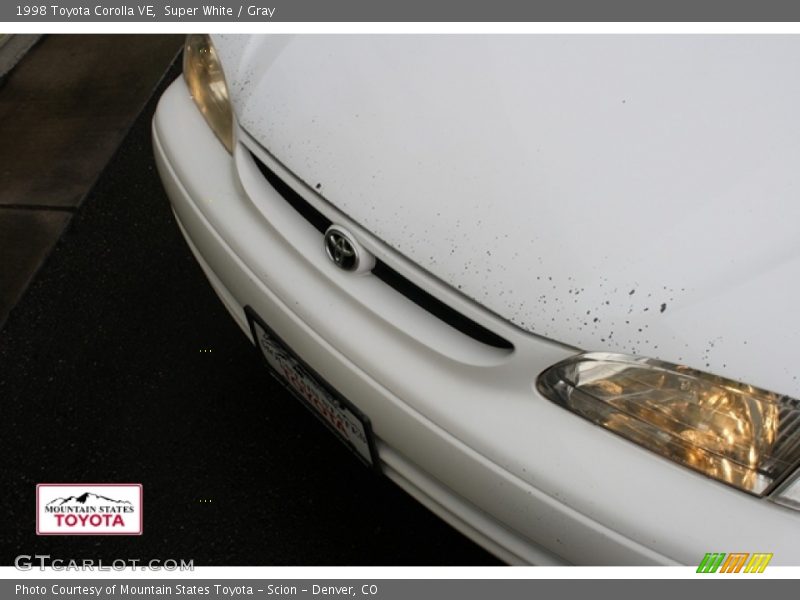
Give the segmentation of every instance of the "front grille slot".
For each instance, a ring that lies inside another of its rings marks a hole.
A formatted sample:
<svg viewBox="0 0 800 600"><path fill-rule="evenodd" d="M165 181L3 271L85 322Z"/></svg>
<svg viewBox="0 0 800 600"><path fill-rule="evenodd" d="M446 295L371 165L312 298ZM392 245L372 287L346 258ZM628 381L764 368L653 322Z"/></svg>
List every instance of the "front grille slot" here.
<svg viewBox="0 0 800 600"><path fill-rule="evenodd" d="M332 221L326 217L293 189L251 152L251 156L259 169L269 183L281 196L291 206L305 219L318 230L324 234L331 225Z"/></svg>
<svg viewBox="0 0 800 600"><path fill-rule="evenodd" d="M497 348L509 350L513 349L513 344L465 316L439 300L406 278L383 262L378 260L372 272L375 276L401 294L428 312L462 333L484 344Z"/></svg>
<svg viewBox="0 0 800 600"><path fill-rule="evenodd" d="M418 286L381 260L377 260L372 272L373 275L424 310L463 334L483 344L505 350L513 350L513 344L445 304ZM323 234L333 222L313 206L294 190L252 152L251 156L260 171L267 181L284 200L301 216Z"/></svg>

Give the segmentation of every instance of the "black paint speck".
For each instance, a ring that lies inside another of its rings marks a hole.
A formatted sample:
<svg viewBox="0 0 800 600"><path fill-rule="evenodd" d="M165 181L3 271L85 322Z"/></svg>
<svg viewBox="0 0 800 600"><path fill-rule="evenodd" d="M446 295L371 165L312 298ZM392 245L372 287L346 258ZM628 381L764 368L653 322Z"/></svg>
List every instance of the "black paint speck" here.
<svg viewBox="0 0 800 600"><path fill-rule="evenodd" d="M631 289L629 293L629 295L633 295L635 293L635 289Z"/></svg>
<svg viewBox="0 0 800 600"><path fill-rule="evenodd" d="M660 307L660 311L661 313L665 312L666 308L666 303L662 303Z"/></svg>

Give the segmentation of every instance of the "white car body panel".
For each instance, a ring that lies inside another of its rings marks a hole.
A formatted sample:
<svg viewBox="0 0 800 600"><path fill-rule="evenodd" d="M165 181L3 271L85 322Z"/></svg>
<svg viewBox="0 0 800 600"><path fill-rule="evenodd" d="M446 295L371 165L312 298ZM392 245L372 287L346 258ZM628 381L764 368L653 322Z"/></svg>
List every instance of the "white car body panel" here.
<svg viewBox="0 0 800 600"><path fill-rule="evenodd" d="M584 350L622 352L679 363L800 398L800 316L794 306L800 293L800 79L796 77L800 40L797 36L540 36L217 36L215 40L226 71L240 125L298 177L359 224L420 267L523 330Z"/></svg>
<svg viewBox="0 0 800 600"><path fill-rule="evenodd" d="M396 253L377 231L321 199L311 179L306 186L241 129L233 158L225 151L196 108L181 78L162 96L153 125L155 159L181 229L218 295L249 337L243 308L250 305L316 372L371 417L385 473L459 529L507 561L543 564L695 564L710 550L774 552L773 564L800 564L800 514L721 484L654 454L581 419L542 397L534 387L539 372L577 351L568 344L554 342L522 330L436 278L419 271L413 262ZM294 211L261 177L248 152L253 152L311 204L352 231L369 250L449 305L512 342L513 352L484 346L449 328L369 274L354 276L335 267L325 254L320 233ZM240 77L247 70L232 58L256 53L267 64L270 53L245 37L219 40L220 54L233 65L229 78L234 95L254 93ZM277 67L279 55L275 55L274 75L287 85L294 79ZM338 164L355 178L357 170L343 158ZM288 44L292 38L269 38L266 44ZM327 199L332 183L320 176ZM316 165L327 174L327 156Z"/></svg>

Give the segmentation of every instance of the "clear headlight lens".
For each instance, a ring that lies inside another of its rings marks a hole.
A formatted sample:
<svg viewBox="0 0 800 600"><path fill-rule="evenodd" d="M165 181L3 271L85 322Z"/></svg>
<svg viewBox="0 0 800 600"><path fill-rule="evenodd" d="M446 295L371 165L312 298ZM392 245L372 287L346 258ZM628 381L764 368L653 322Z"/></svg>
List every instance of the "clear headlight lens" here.
<svg viewBox="0 0 800 600"><path fill-rule="evenodd" d="M229 152L233 149L233 116L225 77L215 49L208 35L193 34L187 36L184 47L183 64L183 75L194 100L210 127Z"/></svg>
<svg viewBox="0 0 800 600"><path fill-rule="evenodd" d="M576 356L555 365L540 375L537 387L545 396L595 423L657 453L720 481L757 495L764 495L789 474L800 458L800 401L679 365L618 354L590 353Z"/></svg>
<svg viewBox="0 0 800 600"><path fill-rule="evenodd" d="M777 489L771 497L775 502L800 511L800 472L798 472Z"/></svg>

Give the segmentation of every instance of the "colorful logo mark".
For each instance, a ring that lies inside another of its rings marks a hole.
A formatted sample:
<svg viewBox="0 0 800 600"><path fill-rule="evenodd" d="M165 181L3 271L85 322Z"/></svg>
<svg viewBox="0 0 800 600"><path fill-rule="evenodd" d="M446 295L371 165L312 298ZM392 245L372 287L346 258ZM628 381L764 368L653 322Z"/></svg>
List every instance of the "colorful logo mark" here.
<svg viewBox="0 0 800 600"><path fill-rule="evenodd" d="M699 565L696 572L701 573L763 573L773 556L773 553L706 553Z"/></svg>

